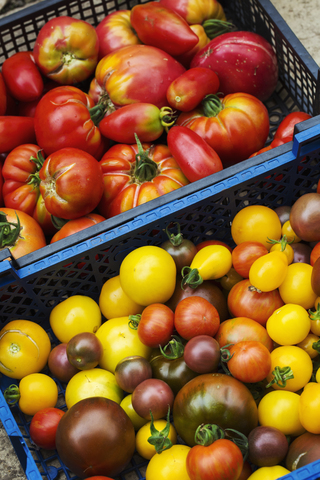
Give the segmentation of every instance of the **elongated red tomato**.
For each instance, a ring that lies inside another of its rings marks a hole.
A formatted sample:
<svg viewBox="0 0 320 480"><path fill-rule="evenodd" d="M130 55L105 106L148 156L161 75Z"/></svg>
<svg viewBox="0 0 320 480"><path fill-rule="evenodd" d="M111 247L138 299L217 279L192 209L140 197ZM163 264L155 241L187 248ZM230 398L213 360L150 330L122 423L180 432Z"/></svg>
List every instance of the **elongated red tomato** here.
<svg viewBox="0 0 320 480"><path fill-rule="evenodd" d="M182 171L191 183L195 181L222 170L223 169L223 165L219 156L213 148L199 135L197 133L186 127L180 126L173 126L169 131L167 137L168 146L172 154Z"/></svg>

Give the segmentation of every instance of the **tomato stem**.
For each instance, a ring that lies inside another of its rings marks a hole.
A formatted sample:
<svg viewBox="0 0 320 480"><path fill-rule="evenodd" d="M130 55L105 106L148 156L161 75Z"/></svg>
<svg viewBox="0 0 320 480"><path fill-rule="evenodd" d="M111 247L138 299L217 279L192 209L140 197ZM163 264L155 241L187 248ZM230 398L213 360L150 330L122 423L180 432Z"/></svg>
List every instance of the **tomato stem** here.
<svg viewBox="0 0 320 480"><path fill-rule="evenodd" d="M141 314L138 314L134 315L129 315L129 320L128 325L131 329L136 330L138 329L138 326L141 319Z"/></svg>
<svg viewBox="0 0 320 480"><path fill-rule="evenodd" d="M209 19L205 21L204 21L202 25L208 38L211 40L216 37L224 33L225 33L229 32L235 28L233 24L230 22L222 20L216 19Z"/></svg>
<svg viewBox="0 0 320 480"><path fill-rule="evenodd" d="M107 94L103 94L105 95L102 95L99 101L95 106L88 109L90 114L90 117L93 122L95 126L98 126L100 122L105 116L107 114L109 114L115 111L115 107L113 103Z"/></svg>
<svg viewBox="0 0 320 480"><path fill-rule="evenodd" d="M176 113L172 108L168 106L165 106L160 109L160 118L161 124L164 128L167 133L168 133L169 129L169 127L173 126L178 116Z"/></svg>
<svg viewBox="0 0 320 480"><path fill-rule="evenodd" d="M203 283L203 279L199 273L198 269L191 269L191 267L187 266L183 267L181 272L182 276L181 287L184 291L185 287L184 289L185 286L189 286L194 289L196 288Z"/></svg>
<svg viewBox="0 0 320 480"><path fill-rule="evenodd" d="M11 385L5 389L4 393L4 397L7 403L12 406L13 405L14 405L19 401L21 394L20 396L20 391L18 386L14 384Z"/></svg>
<svg viewBox="0 0 320 480"><path fill-rule="evenodd" d="M17 223L13 222L7 222L7 216L4 212L0 211L0 248L3 248L7 246L13 246L18 238L20 231L20 220L16 212Z"/></svg>
<svg viewBox="0 0 320 480"><path fill-rule="evenodd" d="M169 232L168 225L165 230L165 231L172 245L176 247L177 246L181 245L181 244L183 240L183 236L181 232L180 225L178 222L174 222L175 226L176 224L177 226L178 233L176 235L172 233Z"/></svg>
<svg viewBox="0 0 320 480"><path fill-rule="evenodd" d="M223 109L224 107L222 102L218 95L214 94L210 94L206 96L205 96L201 103L203 108L203 112L206 117L214 117L218 115Z"/></svg>
<svg viewBox="0 0 320 480"><path fill-rule="evenodd" d="M282 235L284 236L279 240L269 239L271 238L267 237L268 238L267 243L274 244L272 245L279 244L280 244L281 248L281 251L284 252L286 248L286 246L291 244L292 242L293 244L293 240L289 242L286 235Z"/></svg>
<svg viewBox="0 0 320 480"><path fill-rule="evenodd" d="M309 316L311 321L315 321L320 319L320 303L318 303L317 306L316 310L312 310L310 309L308 310Z"/></svg>
<svg viewBox="0 0 320 480"><path fill-rule="evenodd" d="M36 172L29 175L28 180L28 184L36 186L36 187L40 185L40 181L39 172L43 165L45 159L44 158L42 154L42 150L38 150L36 157L30 156L30 161L34 163L36 166Z"/></svg>
<svg viewBox="0 0 320 480"><path fill-rule="evenodd" d="M184 346L182 343L180 338L174 335L172 339L162 348L160 344L160 348L159 346L162 355L166 358L169 359L176 359L182 357L184 352ZM170 349L171 353L167 354L165 350Z"/></svg>
<svg viewBox="0 0 320 480"><path fill-rule="evenodd" d="M195 438L195 441L198 445L207 446L211 445L216 440L225 438L225 434L223 429L217 425L215 424L200 424L196 430L194 440Z"/></svg>
<svg viewBox="0 0 320 480"><path fill-rule="evenodd" d="M150 412L151 422L150 427L150 431L151 435L148 439L148 442L155 447L156 452L160 454L162 452L167 449L168 449L172 446L172 442L168 437L170 430L170 407L168 407L167 420L166 426L160 431L155 428L153 415L151 409Z"/></svg>
<svg viewBox="0 0 320 480"><path fill-rule="evenodd" d="M282 367L276 366L272 373L274 377L266 386L266 388L268 388L274 384L278 385L279 387L284 388L286 387L287 380L295 378L294 377L291 367L289 366Z"/></svg>
<svg viewBox="0 0 320 480"><path fill-rule="evenodd" d="M242 453L244 462L246 460L249 452L249 449L248 438L242 433L241 432L231 428L226 428L224 431L226 435L226 437L232 441L238 446ZM235 433L239 438L234 437L233 435L229 435L229 432Z"/></svg>
<svg viewBox="0 0 320 480"><path fill-rule="evenodd" d="M156 163L148 156L150 151L151 147L144 151L141 143L136 133L135 132L135 137L138 148L138 152L136 155L136 159L134 175L137 181L141 183L149 181L156 177L158 168Z"/></svg>

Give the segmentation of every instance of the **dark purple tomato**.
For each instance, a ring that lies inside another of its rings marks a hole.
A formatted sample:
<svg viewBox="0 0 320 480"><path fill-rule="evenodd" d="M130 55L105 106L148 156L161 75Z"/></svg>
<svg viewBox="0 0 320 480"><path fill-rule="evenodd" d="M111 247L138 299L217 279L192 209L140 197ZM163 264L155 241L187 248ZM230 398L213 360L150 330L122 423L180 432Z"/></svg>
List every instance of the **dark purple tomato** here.
<svg viewBox="0 0 320 480"><path fill-rule="evenodd" d="M286 468L290 470L290 471L294 471L311 463L315 461L320 460L320 434L314 434L307 432L294 439L290 445L286 458Z"/></svg>
<svg viewBox="0 0 320 480"><path fill-rule="evenodd" d="M143 381L152 377L152 369L150 364L148 360L143 357L137 355L123 358L116 366L115 371L115 378L117 383L124 391L128 393L132 393L137 386Z"/></svg>
<svg viewBox="0 0 320 480"><path fill-rule="evenodd" d="M56 433L56 448L61 460L74 474L82 479L97 475L102 475L113 478L123 471L131 459L135 449L135 431L131 420L124 410L118 403L103 397L92 397L81 400L72 406L61 418Z"/></svg>
<svg viewBox="0 0 320 480"><path fill-rule="evenodd" d="M48 365L49 369L52 374L52 376L56 378L60 381L64 383L68 383L68 382L75 374L79 372L79 369L75 367L69 362L66 351L67 343L61 343L54 347L51 351L48 358Z"/></svg>
<svg viewBox="0 0 320 480"><path fill-rule="evenodd" d="M289 220L291 208L291 206L281 206L274 209L275 212L278 216L280 220L281 224L282 227L284 223Z"/></svg>
<svg viewBox="0 0 320 480"><path fill-rule="evenodd" d="M67 344L66 352L69 361L72 365L80 370L86 370L91 369L97 366L102 356L103 352L103 347L101 342L97 336L91 332L83 332L78 334L71 338Z"/></svg>
<svg viewBox="0 0 320 480"><path fill-rule="evenodd" d="M315 292L317 296L320 296L320 256L315 262L312 268L311 281L311 285L314 292Z"/></svg>
<svg viewBox="0 0 320 480"><path fill-rule="evenodd" d="M219 314L221 322L229 318L229 314L227 306L227 301L221 289L214 280L206 280L200 285L196 288L192 288L188 286L183 290L181 287L181 283L182 279L181 275L177 275L176 287L172 296L165 304L174 311L178 303L183 299L190 296L194 295L202 297L209 301L217 310Z"/></svg>
<svg viewBox="0 0 320 480"><path fill-rule="evenodd" d="M164 242L161 247L169 253L172 257L176 265L178 273L181 273L182 268L185 266L190 266L191 263L197 251L196 247L193 242L187 239L181 238L181 241L177 240L170 239ZM173 242L177 242L176 244Z"/></svg>
<svg viewBox="0 0 320 480"><path fill-rule="evenodd" d="M216 339L207 335L199 335L190 339L186 344L184 350L184 360L190 369L200 374L213 372L217 372L220 359L220 346Z"/></svg>
<svg viewBox="0 0 320 480"><path fill-rule="evenodd" d="M294 256L292 264L293 263L303 263L310 264L310 257L312 249L308 244L300 242L296 243L292 243L291 246L293 248L294 252Z"/></svg>
<svg viewBox="0 0 320 480"><path fill-rule="evenodd" d="M132 393L132 405L137 414L146 419L151 420L150 410L151 411L154 419L160 419L166 417L169 408L172 409L174 398L172 390L167 383L159 379L150 378L140 383Z"/></svg>
<svg viewBox="0 0 320 480"><path fill-rule="evenodd" d="M291 209L290 216L290 223L293 230L298 236L301 239L308 242L320 241L320 194L313 192L311 193L307 193L302 195L296 200Z"/></svg>
<svg viewBox="0 0 320 480"><path fill-rule="evenodd" d="M289 446L287 438L283 432L276 428L268 426L258 426L251 431L248 437L248 459L255 465L259 467L270 466L274 466L283 461L288 451Z"/></svg>

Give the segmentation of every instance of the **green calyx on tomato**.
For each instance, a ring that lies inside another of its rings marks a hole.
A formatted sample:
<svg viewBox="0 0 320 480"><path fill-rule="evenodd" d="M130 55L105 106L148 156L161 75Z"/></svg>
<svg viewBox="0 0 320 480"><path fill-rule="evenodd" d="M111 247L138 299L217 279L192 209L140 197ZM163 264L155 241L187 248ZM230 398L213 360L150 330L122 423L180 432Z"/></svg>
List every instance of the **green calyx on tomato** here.
<svg viewBox="0 0 320 480"><path fill-rule="evenodd" d="M280 244L281 248L281 251L284 252L287 245L288 245L292 244L294 240L289 241L286 235L283 235L280 240L271 239L268 237L267 243L274 245L276 244Z"/></svg>
<svg viewBox="0 0 320 480"><path fill-rule="evenodd" d="M309 316L311 321L316 321L320 319L320 303L317 304L317 309L314 311L311 309L308 310Z"/></svg>
<svg viewBox="0 0 320 480"><path fill-rule="evenodd" d="M266 388L268 388L274 384L278 385L280 387L285 388L287 380L295 378L294 377L291 367L289 366L282 367L276 366L272 373L274 377L266 386Z"/></svg>
<svg viewBox="0 0 320 480"><path fill-rule="evenodd" d="M90 117L93 122L95 126L99 126L100 121L103 119L106 114L109 114L115 111L115 107L113 103L107 93L103 94L96 105L88 109L90 114Z"/></svg>
<svg viewBox="0 0 320 480"><path fill-rule="evenodd" d="M170 233L167 225L165 231L167 235L169 240L173 246L180 246L183 240L183 235L181 232L180 225L178 222L174 222L174 223L177 227L178 233L175 235L174 233Z"/></svg>
<svg viewBox="0 0 320 480"><path fill-rule="evenodd" d="M187 285L188 286L194 289L195 289L200 285L203 283L203 279L199 273L199 271L197 268L193 268L186 266L184 267L183 267L181 272L182 276L181 287L183 291Z"/></svg>
<svg viewBox="0 0 320 480"><path fill-rule="evenodd" d="M161 125L162 125L167 133L168 133L169 127L171 127L175 122L178 116L173 110L170 106L165 106L160 109L160 115L159 113L160 119Z"/></svg>
<svg viewBox="0 0 320 480"><path fill-rule="evenodd" d="M135 180L141 183L145 182L150 181L157 176L158 172L158 166L148 155L151 147L144 151L141 143L137 135L135 133L135 137L138 148L138 153L136 154L136 158L134 174Z"/></svg>
<svg viewBox="0 0 320 480"><path fill-rule="evenodd" d="M210 40L224 33L230 32L234 29L234 25L230 22L219 19L217 19L211 18L204 21L202 25L207 36Z"/></svg>
<svg viewBox="0 0 320 480"><path fill-rule="evenodd" d="M9 246L13 246L18 238L21 228L20 224L20 220L16 212L17 223L7 221L7 216L4 212L0 211L0 249Z"/></svg>
<svg viewBox="0 0 320 480"><path fill-rule="evenodd" d="M218 115L224 108L224 106L221 100L217 94L210 94L206 96L205 96L201 103L202 104L204 116L209 117L214 117Z"/></svg>
<svg viewBox="0 0 320 480"><path fill-rule="evenodd" d="M38 150L36 157L30 156L30 161L34 163L36 165L36 169L35 173L31 173L28 178L28 184L38 187L40 183L39 173L38 173L42 167L45 159L43 155L42 154L42 150Z"/></svg>
<svg viewBox="0 0 320 480"><path fill-rule="evenodd" d="M167 416L167 421L166 425L163 430L159 431L154 425L154 419L151 410L150 411L151 422L150 427L150 431L151 435L148 439L148 443L154 446L157 453L160 453L168 449L173 445L171 440L168 437L170 429L170 408L169 406Z"/></svg>
<svg viewBox="0 0 320 480"><path fill-rule="evenodd" d="M227 438L237 445L241 451L245 461L247 457L248 453L248 441L247 436L237 430L230 428L223 429L216 424L202 424L196 429L195 436L195 443L199 445L206 446L210 445L217 440L223 439ZM230 436L229 432L232 434Z"/></svg>
<svg viewBox="0 0 320 480"><path fill-rule="evenodd" d="M162 354L165 358L170 359L176 359L182 357L184 352L184 346L179 337L175 336L173 336L172 340L170 340L162 349L161 344L159 348ZM170 349L170 353L168 355L167 350Z"/></svg>
<svg viewBox="0 0 320 480"><path fill-rule="evenodd" d="M15 405L19 400L21 396L19 388L16 384L13 384L11 385L5 389L4 393L4 397L7 403L12 406L13 405Z"/></svg>

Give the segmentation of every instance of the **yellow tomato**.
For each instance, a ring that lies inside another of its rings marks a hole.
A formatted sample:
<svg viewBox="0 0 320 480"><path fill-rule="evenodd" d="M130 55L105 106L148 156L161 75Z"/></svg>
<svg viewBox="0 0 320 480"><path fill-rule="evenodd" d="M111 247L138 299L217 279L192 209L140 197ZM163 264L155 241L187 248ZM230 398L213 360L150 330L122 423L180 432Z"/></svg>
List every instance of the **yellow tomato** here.
<svg viewBox="0 0 320 480"><path fill-rule="evenodd" d="M283 248L283 244L282 246L281 241L271 245L271 247L270 252L275 251L281 251L286 254L288 261L288 265L289 265L293 262L294 256L294 251L290 244L286 243L285 243Z"/></svg>
<svg viewBox="0 0 320 480"><path fill-rule="evenodd" d="M129 327L129 317L125 316L126 317L115 318L108 320L102 324L96 333L97 338L100 340L103 346L103 354L98 365L102 368L114 373L117 365L123 358L134 355L139 355L149 360L151 353L151 348L144 345L139 339L137 331Z"/></svg>
<svg viewBox="0 0 320 480"><path fill-rule="evenodd" d="M190 480L186 467L186 458L191 447L185 445L177 444L159 454L157 453L152 457L148 464L146 471L146 480Z"/></svg>
<svg viewBox="0 0 320 480"><path fill-rule="evenodd" d="M139 416L133 408L132 403L132 394L127 394L123 399L120 404L120 405L125 411L131 420L136 431L138 430L149 421Z"/></svg>
<svg viewBox="0 0 320 480"><path fill-rule="evenodd" d="M277 466L266 467L262 467L256 470L253 474L248 477L248 480L276 480L283 477L285 475L289 473L290 473L290 471L284 467L279 465L275 465Z"/></svg>
<svg viewBox="0 0 320 480"><path fill-rule="evenodd" d="M319 355L317 351L313 348L313 344L318 342L320 340L319 336L316 335L311 332L309 332L305 339L301 342L296 345L301 348L307 352L311 359L315 358Z"/></svg>
<svg viewBox="0 0 320 480"><path fill-rule="evenodd" d="M120 276L118 275L111 278L104 283L101 290L99 298L99 305L102 313L106 319L114 318L131 315L140 314L144 308L143 306L139 305L126 295L123 290L120 283Z"/></svg>
<svg viewBox="0 0 320 480"><path fill-rule="evenodd" d="M51 342L49 337L45 330L36 322L25 320L13 320L4 326L0 332L0 372L8 377L16 379L20 379L27 375L39 372L45 367L51 348Z"/></svg>
<svg viewBox="0 0 320 480"><path fill-rule="evenodd" d="M282 227L282 235L286 235L288 242L297 243L299 243L301 240L292 228L290 221L289 220L285 222Z"/></svg>
<svg viewBox="0 0 320 480"><path fill-rule="evenodd" d="M288 391L279 390L275 390L266 394L259 403L258 408L258 414L259 424L265 426L269 426L277 428L286 435L292 435L297 436L302 434L305 430L300 421L299 414L299 410L300 396L296 393Z"/></svg>
<svg viewBox="0 0 320 480"><path fill-rule="evenodd" d="M286 276L279 288L280 295L284 303L292 303L300 305L306 309L313 308L317 296L314 292L311 285L311 276L313 267L309 264L297 262L288 266Z"/></svg>
<svg viewBox="0 0 320 480"><path fill-rule="evenodd" d="M8 403L12 403L10 400L10 394L16 393L20 410L27 415L32 416L44 408L50 408L56 406L58 398L58 387L54 380L48 375L41 373L32 373L34 374L27 375L20 380L19 387L16 384L11 386L3 393Z"/></svg>
<svg viewBox="0 0 320 480"><path fill-rule="evenodd" d="M78 295L74 295L56 305L52 310L50 314L50 324L54 334L61 343L68 343L70 339L78 333L87 332L95 333L101 324L101 312L99 306L94 300L87 296Z"/></svg>
<svg viewBox="0 0 320 480"><path fill-rule="evenodd" d="M296 392L305 386L309 381L311 377L313 369L312 361L309 355L302 349L297 346L281 346L274 349L271 353L271 368L270 373L267 377L268 382L271 382L276 376L272 373L278 368L283 369L287 367L291 369L293 376L294 377L285 381L285 386L280 386L275 383L272 386L273 388L292 392Z"/></svg>
<svg viewBox="0 0 320 480"><path fill-rule="evenodd" d="M204 280L212 280L220 278L227 274L232 266L232 256L230 250L224 246L220 245L207 245L199 250L194 257L189 268L190 268L190 271L197 270L200 277Z"/></svg>
<svg viewBox="0 0 320 480"><path fill-rule="evenodd" d="M311 433L316 434L320 434L320 383L310 382L305 387L303 391L300 396L299 412L299 416L301 423L306 430Z"/></svg>
<svg viewBox="0 0 320 480"><path fill-rule="evenodd" d="M151 435L150 427L151 423L149 420L146 424L139 429L136 435L136 449L139 455L144 458L150 460L156 453L155 447L148 442L148 439ZM170 423L170 428L167 437L171 440L172 444L176 444L177 440L177 434L174 426ZM167 421L163 419L154 421L154 427L160 432L166 427Z"/></svg>
<svg viewBox="0 0 320 480"><path fill-rule="evenodd" d="M123 398L123 392L116 382L114 374L103 369L97 368L80 371L73 376L68 382L65 393L65 400L68 410L79 401L85 398L101 396L114 401L119 404Z"/></svg>
<svg viewBox="0 0 320 480"><path fill-rule="evenodd" d="M251 205L240 210L235 216L232 222L231 229L232 238L237 245L246 241L257 241L261 243L270 251L271 245L268 239L279 240L281 237L281 223L277 214L269 207L258 205Z"/></svg>
<svg viewBox="0 0 320 480"><path fill-rule="evenodd" d="M250 282L254 287L263 292L269 292L278 288L285 279L288 267L288 260L285 253L278 251L274 251L260 257L255 260L251 266L249 272L249 278Z"/></svg>
<svg viewBox="0 0 320 480"><path fill-rule="evenodd" d="M274 311L267 321L266 326L267 331L272 340L280 345L295 345L304 340L310 331L311 321L307 311L299 305L291 304L286 304Z"/></svg>
<svg viewBox="0 0 320 480"><path fill-rule="evenodd" d="M119 273L121 286L126 295L139 305L147 306L154 303L165 303L172 295L174 291L176 283L176 265L172 257L168 252L161 248L156 246L143 246L132 251L125 257L121 263Z"/></svg>

